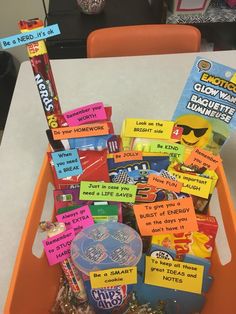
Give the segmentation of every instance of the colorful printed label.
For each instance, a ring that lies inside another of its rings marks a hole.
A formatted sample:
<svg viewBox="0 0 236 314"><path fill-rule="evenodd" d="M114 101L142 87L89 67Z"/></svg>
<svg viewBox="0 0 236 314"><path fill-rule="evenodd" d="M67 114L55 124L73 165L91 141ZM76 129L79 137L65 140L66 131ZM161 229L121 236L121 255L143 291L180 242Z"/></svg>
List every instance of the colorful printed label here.
<svg viewBox="0 0 236 314"><path fill-rule="evenodd" d="M202 293L203 275L204 270L204 266L195 264L187 263L176 261L166 260L157 258L153 258L149 256L146 256L145 280L145 284L147 284L173 289L195 293L200 294Z"/></svg>
<svg viewBox="0 0 236 314"><path fill-rule="evenodd" d="M125 151L121 152L118 152L113 154L114 162L117 163L127 161L139 160L143 160L142 153L141 151Z"/></svg>
<svg viewBox="0 0 236 314"><path fill-rule="evenodd" d="M102 102L98 102L96 103L80 107L74 110L69 111L65 113L64 112L64 117L69 126L76 126L89 123L96 121L106 120L107 116Z"/></svg>
<svg viewBox="0 0 236 314"><path fill-rule="evenodd" d="M154 141L156 142L152 142L150 148L150 152L154 152L165 153L169 155L169 156L173 158L177 158L179 161L183 161L184 151L185 149L183 145L179 144L166 142L160 141Z"/></svg>
<svg viewBox="0 0 236 314"><path fill-rule="evenodd" d="M79 232L83 229L88 227L94 224L93 218L90 211L89 206L86 205L81 207L62 214L56 216L58 222L64 222L67 229L74 229L76 234Z"/></svg>
<svg viewBox="0 0 236 314"><path fill-rule="evenodd" d="M197 167L202 168L202 167L210 170L215 170L221 162L222 161L219 155L216 156L212 153L203 149L199 148L195 148L192 152L189 157L185 162L186 165L190 165L197 166Z"/></svg>
<svg viewBox="0 0 236 314"><path fill-rule="evenodd" d="M131 185L115 183L95 182L81 181L80 186L80 200L89 200L106 201L129 202L134 202L135 200L136 192L137 188L135 185Z"/></svg>
<svg viewBox="0 0 236 314"><path fill-rule="evenodd" d="M194 195L207 199L209 196L213 182L212 179L190 174L178 172L171 169L168 170L176 177L178 181L182 182L183 186L182 184L181 192L189 194Z"/></svg>
<svg viewBox="0 0 236 314"><path fill-rule="evenodd" d="M127 288L126 284L121 286L116 286L108 288L100 289L91 289L90 293L92 297L92 299L95 303L97 308L103 310L108 310L121 306L126 298L127 298Z"/></svg>
<svg viewBox="0 0 236 314"><path fill-rule="evenodd" d="M170 179L159 175L151 174L148 176L148 180L147 182L149 185L164 189L178 193L180 193L182 187L182 183L175 180Z"/></svg>
<svg viewBox="0 0 236 314"><path fill-rule="evenodd" d="M124 125L123 132L122 136L127 137L137 137L166 139L170 139L172 135L173 125L174 127L174 122L170 121L159 120L155 120L139 119L129 118L124 121Z"/></svg>
<svg viewBox="0 0 236 314"><path fill-rule="evenodd" d="M103 288L112 286L116 286L132 284L136 284L137 282L137 268L135 267L126 267L122 268L116 268L99 271L91 272L89 273L91 285L93 289L98 288Z"/></svg>
<svg viewBox="0 0 236 314"><path fill-rule="evenodd" d="M53 129L52 132L54 140L60 140L64 139L77 138L94 136L105 135L109 134L109 128L107 122L102 122L104 123L95 123L88 125L88 124L80 126L68 127Z"/></svg>
<svg viewBox="0 0 236 314"><path fill-rule="evenodd" d="M169 201L165 201L147 204L142 204L134 205L133 207L136 218L140 232L144 236L148 236L158 234L173 233L193 231L198 230L197 221L193 204L191 196L185 198L177 199Z"/></svg>
<svg viewBox="0 0 236 314"><path fill-rule="evenodd" d="M51 153L52 158L55 168L57 176L60 179L68 177L73 176L79 175L83 173L83 171L78 153L77 149L71 149L73 150L68 150L55 152Z"/></svg>
<svg viewBox="0 0 236 314"><path fill-rule="evenodd" d="M7 49L12 48L18 46L25 45L36 41L40 41L47 38L55 36L60 34L60 30L58 24L54 24L46 27L31 31L24 32L24 33L11 36L0 39L0 48L3 49Z"/></svg>
<svg viewBox="0 0 236 314"><path fill-rule="evenodd" d="M42 241L43 243L44 249L50 266L61 262L70 257L70 249L71 243L75 236L74 230L70 229L52 237Z"/></svg>

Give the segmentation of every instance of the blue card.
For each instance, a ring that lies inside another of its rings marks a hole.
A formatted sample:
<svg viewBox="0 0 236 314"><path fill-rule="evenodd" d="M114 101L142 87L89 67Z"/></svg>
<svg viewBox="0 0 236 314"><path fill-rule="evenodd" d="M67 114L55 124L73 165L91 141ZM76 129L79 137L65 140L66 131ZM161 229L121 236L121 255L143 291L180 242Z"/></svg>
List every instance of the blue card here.
<svg viewBox="0 0 236 314"><path fill-rule="evenodd" d="M52 158L58 178L60 179L68 177L73 176L79 175L83 173L83 171L78 153L77 149L71 149L73 150L58 151L51 154Z"/></svg>
<svg viewBox="0 0 236 314"><path fill-rule="evenodd" d="M5 49L12 48L17 46L24 45L37 41L41 40L58 35L60 34L60 30L58 24L54 24L52 25L38 29L28 32L7 37L0 39L0 49Z"/></svg>

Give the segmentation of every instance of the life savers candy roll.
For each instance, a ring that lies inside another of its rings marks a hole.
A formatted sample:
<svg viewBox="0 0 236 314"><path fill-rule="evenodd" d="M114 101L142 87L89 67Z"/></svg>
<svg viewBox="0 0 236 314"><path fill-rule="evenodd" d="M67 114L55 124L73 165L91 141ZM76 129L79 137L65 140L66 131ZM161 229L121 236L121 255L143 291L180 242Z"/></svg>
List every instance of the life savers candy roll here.
<svg viewBox="0 0 236 314"><path fill-rule="evenodd" d="M76 298L83 302L87 300L87 297L83 282L78 271L74 266L72 261L71 258L67 258L67 259L60 263L62 269L67 279L71 289L75 295ZM66 230L65 224L63 223L56 223L58 224L53 224L51 228L47 231L47 234L49 238L61 233Z"/></svg>
<svg viewBox="0 0 236 314"><path fill-rule="evenodd" d="M40 96L40 97L46 117L48 125L50 129L60 127L67 124L62 114L57 91L48 55L44 40L42 40L27 44L27 49L29 57L33 71L36 83ZM31 31L37 29L43 28L43 21L39 19L32 19L28 20L21 20L18 24L20 29L22 33Z"/></svg>

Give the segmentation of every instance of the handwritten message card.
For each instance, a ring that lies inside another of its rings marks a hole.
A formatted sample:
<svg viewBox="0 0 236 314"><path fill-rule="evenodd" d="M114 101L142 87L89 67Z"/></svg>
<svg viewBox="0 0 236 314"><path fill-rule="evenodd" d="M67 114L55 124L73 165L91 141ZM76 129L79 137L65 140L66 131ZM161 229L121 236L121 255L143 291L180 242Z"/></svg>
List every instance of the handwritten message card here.
<svg viewBox="0 0 236 314"><path fill-rule="evenodd" d="M154 174L150 174L148 177L148 184L153 186L171 191L178 193L180 193L182 187L182 183L171 179L160 176Z"/></svg>
<svg viewBox="0 0 236 314"><path fill-rule="evenodd" d="M124 121L123 136L126 137L132 137L151 138L170 139L172 135L173 125L174 127L174 122L170 121L159 120L155 120L139 119L129 118Z"/></svg>
<svg viewBox="0 0 236 314"><path fill-rule="evenodd" d="M77 149L71 149L73 150L68 150L55 152L51 153L52 158L55 168L57 176L60 179L67 177L78 175L82 173L83 173L83 171L78 153Z"/></svg>
<svg viewBox="0 0 236 314"><path fill-rule="evenodd" d="M52 129L52 132L54 140L68 139L73 138L77 138L94 136L105 135L109 134L109 128L107 123L105 122L100 122L102 123L98 123L88 124L80 126L68 127L58 128Z"/></svg>
<svg viewBox="0 0 236 314"><path fill-rule="evenodd" d="M202 290L203 278L204 266L190 263L186 263L177 261L166 260L157 258L153 258L149 256L146 256L145 283L146 284L158 286L173 289L200 294L201 294Z"/></svg>
<svg viewBox="0 0 236 314"><path fill-rule="evenodd" d="M140 232L143 236L148 236L167 233L189 232L198 230L197 221L193 204L191 196L186 198L176 199L168 201L157 202L148 204L139 204L133 206L136 218Z"/></svg>
<svg viewBox="0 0 236 314"><path fill-rule="evenodd" d="M135 185L131 185L115 183L93 182L85 181L81 181L80 186L80 200L89 200L106 201L129 202L134 202L135 200L136 192L137 188Z"/></svg>
<svg viewBox="0 0 236 314"><path fill-rule="evenodd" d="M77 126L83 124L90 123L96 121L106 120L107 116L102 102L98 102L96 103L80 107L74 110L69 111L65 113L64 112L64 117L69 126Z"/></svg>
<svg viewBox="0 0 236 314"><path fill-rule="evenodd" d="M74 230L70 228L70 230L65 231L57 235L42 241L43 243L44 248L49 264L50 265L54 265L65 260L66 259L70 257L70 249L71 243L75 236Z"/></svg>
<svg viewBox="0 0 236 314"><path fill-rule="evenodd" d="M116 268L99 271L91 272L89 273L91 285L93 289L100 288L115 286L132 284L136 284L137 282L137 268L135 267L126 267L122 268Z"/></svg>
<svg viewBox="0 0 236 314"><path fill-rule="evenodd" d="M81 231L81 230L90 226L94 224L93 218L91 212L89 208L90 207L86 205L79 208L61 214L56 216L58 222L64 222L67 229L74 229L75 233L76 234Z"/></svg>

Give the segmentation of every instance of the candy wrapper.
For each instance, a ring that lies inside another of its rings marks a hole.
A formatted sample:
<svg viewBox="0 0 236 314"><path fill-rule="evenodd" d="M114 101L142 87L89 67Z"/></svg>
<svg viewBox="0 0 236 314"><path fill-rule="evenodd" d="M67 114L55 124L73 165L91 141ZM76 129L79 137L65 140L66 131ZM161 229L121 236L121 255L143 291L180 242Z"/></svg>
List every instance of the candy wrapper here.
<svg viewBox="0 0 236 314"><path fill-rule="evenodd" d="M178 256L182 256L186 254L191 254L198 257L210 259L215 245L215 240L218 228L218 225L215 217L211 216L200 215L196 215L197 219L198 227L198 231L185 233L171 234L166 234L156 235L152 237L152 244L154 244L175 250Z"/></svg>
<svg viewBox="0 0 236 314"><path fill-rule="evenodd" d="M59 263L67 280L74 297L75 297L78 303L82 303L86 301L87 300L87 296L84 287L80 274L78 270L74 265L71 259L72 258L67 258L63 261ZM60 222L56 223L46 222L41 222L40 224L40 228L42 231L46 231L47 233L48 238L51 238L62 233L62 232L66 230L65 224Z"/></svg>
<svg viewBox="0 0 236 314"><path fill-rule="evenodd" d="M45 44L43 40L27 44L27 49L28 53L31 63L36 83L47 121L48 125L50 129L60 127L67 124L62 114L57 91L51 67ZM28 20L21 20L19 23L19 27L21 32L25 32L42 28L44 27L42 20L36 19L32 19Z"/></svg>
<svg viewBox="0 0 236 314"><path fill-rule="evenodd" d="M143 160L134 160L119 162L115 162L113 156L109 154L107 161L108 163L109 175L111 179L111 182L127 183L132 183L134 184L138 182L147 182L148 176L151 173L159 173L162 169L166 169L169 165L169 156L161 156L157 154L153 153L154 154L143 154ZM122 176L124 177L122 182Z"/></svg>
<svg viewBox="0 0 236 314"><path fill-rule="evenodd" d="M48 154L49 161L52 169L54 179L55 189L67 189L73 187L78 187L80 181L100 181L109 182L109 177L107 165L107 150L102 151L78 151L78 153L83 171L82 174L74 176L58 179L56 171L52 159L50 151Z"/></svg>

